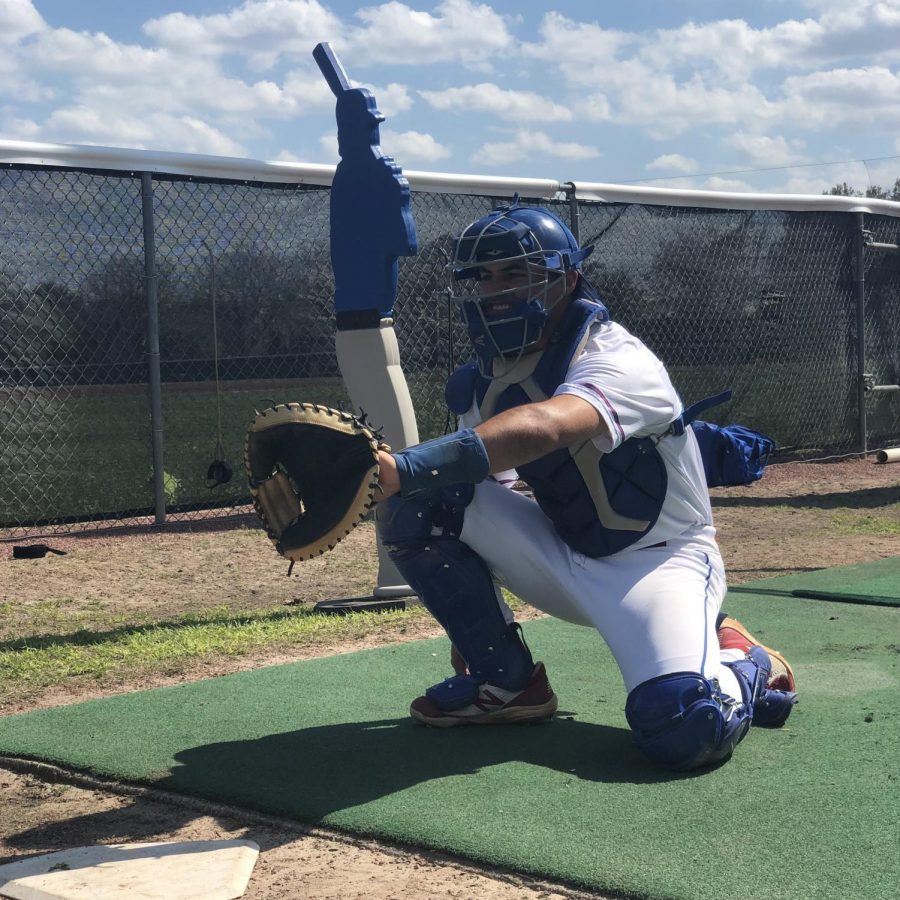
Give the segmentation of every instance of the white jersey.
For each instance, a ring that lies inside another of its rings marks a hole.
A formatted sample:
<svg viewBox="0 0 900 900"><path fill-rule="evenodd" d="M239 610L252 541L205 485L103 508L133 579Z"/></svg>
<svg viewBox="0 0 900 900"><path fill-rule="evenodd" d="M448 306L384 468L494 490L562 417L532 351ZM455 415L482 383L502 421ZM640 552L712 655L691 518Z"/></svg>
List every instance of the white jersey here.
<svg viewBox="0 0 900 900"><path fill-rule="evenodd" d="M554 394L572 394L585 400L598 411L609 432L593 439L598 451L609 453L629 438L663 434L684 409L661 361L639 340L616 322L597 322L592 325L585 349L570 365L565 379ZM659 441L658 450L667 470L668 490L658 520L649 532L623 552L639 549L679 537L701 536L710 541L713 535L711 506L698 444L689 427L682 436L667 435ZM482 420L475 404L460 419L460 427L473 427ZM514 472L495 474L497 480L507 484L517 479Z"/></svg>

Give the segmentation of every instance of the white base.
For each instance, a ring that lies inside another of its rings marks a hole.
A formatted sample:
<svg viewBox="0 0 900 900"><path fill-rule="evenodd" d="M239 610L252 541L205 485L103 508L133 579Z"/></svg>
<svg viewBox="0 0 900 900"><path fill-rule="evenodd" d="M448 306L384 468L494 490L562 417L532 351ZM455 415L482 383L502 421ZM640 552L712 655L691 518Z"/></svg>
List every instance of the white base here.
<svg viewBox="0 0 900 900"><path fill-rule="evenodd" d="M69 849L0 866L0 896L17 900L169 900L234 900L244 895L259 852L258 844L243 840L214 840L206 841L119 844Z"/></svg>

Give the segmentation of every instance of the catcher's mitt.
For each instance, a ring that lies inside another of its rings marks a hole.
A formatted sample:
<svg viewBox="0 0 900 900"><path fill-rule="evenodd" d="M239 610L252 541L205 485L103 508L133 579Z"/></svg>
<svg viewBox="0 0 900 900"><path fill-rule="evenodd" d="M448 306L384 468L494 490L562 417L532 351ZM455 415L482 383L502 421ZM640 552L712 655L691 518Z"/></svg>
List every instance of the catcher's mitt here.
<svg viewBox="0 0 900 900"><path fill-rule="evenodd" d="M257 414L248 427L245 444L244 461L255 508L279 553L294 562L309 559L331 549L364 519L373 502L379 471L377 452L379 448L389 449L365 420L345 412L310 403L290 403L275 406Z"/></svg>

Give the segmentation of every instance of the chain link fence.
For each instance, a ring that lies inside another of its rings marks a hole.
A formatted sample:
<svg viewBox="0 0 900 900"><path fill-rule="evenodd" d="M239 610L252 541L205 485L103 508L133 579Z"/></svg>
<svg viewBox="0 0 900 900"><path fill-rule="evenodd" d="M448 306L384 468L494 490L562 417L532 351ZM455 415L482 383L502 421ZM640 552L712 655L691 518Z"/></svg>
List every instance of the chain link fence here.
<svg viewBox="0 0 900 900"><path fill-rule="evenodd" d="M241 466L244 431L254 409L295 399L350 406L335 357L327 186L208 180L157 174L143 182L151 187L156 279L147 268L141 174L136 172L65 169L8 164L0 168L0 525L10 535L71 530L137 521L154 514L153 440L163 447L166 519L193 518L246 510L248 495ZM898 244L900 218L866 214L863 235L857 213L721 209L580 201L562 195L548 204L596 249L585 268L616 319L643 338L667 364L686 404L731 386L735 399L706 416L715 422L737 421L775 437L783 455L807 458L900 444L900 392L882 389L900 381L900 254L872 246ZM447 304L449 254L453 235L503 200L474 193L414 193L419 254L401 261L395 325L422 440L453 427L442 396L447 373L468 357L465 331ZM148 275L155 284L162 404L161 434L152 433L148 359ZM863 243L864 307L855 256ZM871 389L861 392L861 371Z"/></svg>

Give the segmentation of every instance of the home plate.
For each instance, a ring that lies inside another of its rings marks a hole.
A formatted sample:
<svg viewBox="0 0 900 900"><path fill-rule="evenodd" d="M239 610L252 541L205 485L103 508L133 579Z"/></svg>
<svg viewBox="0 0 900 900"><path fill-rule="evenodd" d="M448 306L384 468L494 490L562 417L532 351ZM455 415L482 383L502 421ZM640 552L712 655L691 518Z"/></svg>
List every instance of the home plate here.
<svg viewBox="0 0 900 900"><path fill-rule="evenodd" d="M246 889L259 852L257 843L241 840L196 841L102 845L64 850L0 866L0 896L17 900L159 900L233 900L242 896Z"/></svg>

